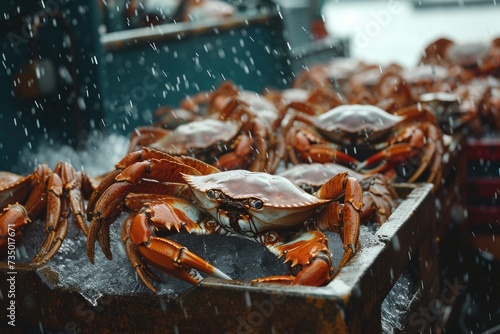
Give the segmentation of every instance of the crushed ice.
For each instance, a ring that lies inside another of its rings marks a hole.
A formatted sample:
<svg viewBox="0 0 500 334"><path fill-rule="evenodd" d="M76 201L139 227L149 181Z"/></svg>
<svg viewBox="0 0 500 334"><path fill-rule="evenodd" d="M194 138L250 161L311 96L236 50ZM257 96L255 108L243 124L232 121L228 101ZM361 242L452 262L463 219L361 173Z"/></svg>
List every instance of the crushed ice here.
<svg viewBox="0 0 500 334"><path fill-rule="evenodd" d="M38 164L47 163L52 169L60 161L64 161L73 165L76 170L84 170L90 176L98 176L113 169L115 164L126 154L129 144L129 138L119 134L103 134L97 131L93 131L87 137L85 143L76 148L69 145L57 144L50 141L41 142L38 146L33 149L25 148L20 155L19 160L15 168L15 172L19 174L30 174Z"/></svg>

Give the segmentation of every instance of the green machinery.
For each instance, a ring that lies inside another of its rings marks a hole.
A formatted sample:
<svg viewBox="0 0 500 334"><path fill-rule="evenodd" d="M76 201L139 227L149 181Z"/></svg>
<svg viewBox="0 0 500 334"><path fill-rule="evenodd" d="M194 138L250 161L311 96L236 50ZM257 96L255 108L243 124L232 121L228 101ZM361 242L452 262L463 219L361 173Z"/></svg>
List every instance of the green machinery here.
<svg viewBox="0 0 500 334"><path fill-rule="evenodd" d="M307 23L308 15L303 15L309 1L295 2L292 6L280 5L270 2L253 2L228 19L207 19L194 22L165 23L153 27L129 28L121 15L128 2L118 0L105 6L103 1L46 0L38 2L8 0L0 5L4 15L0 20L0 62L0 101L2 105L0 116L0 170L10 170L20 173L30 172L33 166L19 166L18 161L23 150L35 148L40 142L64 143L77 147L84 146L87 135L93 131L116 132L128 135L136 126L151 124L155 110L162 105L176 106L184 97L200 92L212 90L225 80L231 80L245 89L261 92L265 87L286 88L304 62L347 55L347 44L346 40L311 41L308 32L301 28Z"/></svg>

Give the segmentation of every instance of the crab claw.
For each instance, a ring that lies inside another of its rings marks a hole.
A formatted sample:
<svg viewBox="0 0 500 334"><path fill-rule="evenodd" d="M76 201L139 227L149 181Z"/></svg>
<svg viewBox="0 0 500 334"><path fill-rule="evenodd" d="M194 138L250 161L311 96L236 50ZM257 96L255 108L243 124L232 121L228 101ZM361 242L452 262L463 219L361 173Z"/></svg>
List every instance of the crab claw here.
<svg viewBox="0 0 500 334"><path fill-rule="evenodd" d="M136 215L128 219L123 228L122 239L125 243L128 257L137 274L146 286L154 292L157 292L148 278L159 280L147 267L146 263L170 275L193 284L197 284L203 278L198 272L211 276L223 279L232 280L229 276L183 246L164 237L157 237L154 231L183 231L196 234L207 234L211 233L203 228L203 217L187 201L165 197L161 202L149 203ZM202 222L199 226L198 222Z"/></svg>
<svg viewBox="0 0 500 334"><path fill-rule="evenodd" d="M295 276L272 276L256 279L255 282L261 282L285 284L315 286L321 286L327 284L333 277L334 269L332 263L332 258L327 245L327 239L323 233L319 231L309 231L297 236L284 234L278 235L272 232L267 235L265 243L267 248L280 258L285 256L285 263L289 263L292 270L299 270Z"/></svg>
<svg viewBox="0 0 500 334"><path fill-rule="evenodd" d="M141 244L138 248L139 253L146 258L148 263L161 270L173 276L193 284L199 283L199 275L194 276L190 271L194 269L211 276L223 279L231 280L230 277L201 258L183 246L171 240L163 238L152 237L147 245Z"/></svg>

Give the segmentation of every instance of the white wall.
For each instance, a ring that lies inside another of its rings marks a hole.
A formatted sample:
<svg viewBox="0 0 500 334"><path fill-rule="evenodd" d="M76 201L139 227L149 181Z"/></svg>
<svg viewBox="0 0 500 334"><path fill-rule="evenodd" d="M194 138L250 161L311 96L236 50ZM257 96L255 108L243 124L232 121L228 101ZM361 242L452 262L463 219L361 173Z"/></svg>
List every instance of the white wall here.
<svg viewBox="0 0 500 334"><path fill-rule="evenodd" d="M474 42L483 41L487 42L496 37L500 37L500 1L497 7L492 0L492 5L483 5L459 7L444 7L420 9L415 9L410 2L396 1L361 1L347 2L329 1L324 5L323 10L327 29L331 35L348 36L352 37L352 56L356 58L379 64L385 64L391 62L397 62L404 66L411 66L416 65L424 48L431 42L440 37L446 37L458 42Z"/></svg>

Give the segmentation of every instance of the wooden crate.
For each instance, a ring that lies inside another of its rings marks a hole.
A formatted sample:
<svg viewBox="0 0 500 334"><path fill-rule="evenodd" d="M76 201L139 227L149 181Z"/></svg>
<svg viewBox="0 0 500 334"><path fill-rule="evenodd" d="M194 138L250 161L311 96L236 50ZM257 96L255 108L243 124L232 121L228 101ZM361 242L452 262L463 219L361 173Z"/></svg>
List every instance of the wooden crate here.
<svg viewBox="0 0 500 334"><path fill-rule="evenodd" d="M364 332L381 333L381 304L393 288L401 274L411 265L416 268L415 293L408 306L406 319L423 307L428 308L429 304L439 294L438 273L434 233L435 223L434 200L431 184L413 185L399 185L398 190L403 200L385 224L374 233L375 242L364 245L347 267L343 268L333 281L324 287L283 286L213 279L206 279L174 299L162 295L158 296L149 293L126 295L107 295L105 290L96 305L91 305L75 289L55 288L50 283L59 279L50 266L35 268L16 265L16 323L19 329L38 329L85 333L96 332L160 332L164 333L201 332L276 332L355 333ZM8 289L5 283L10 271L6 264L2 263L0 269L1 295L0 306L4 311L9 304ZM11 330L4 321L3 326Z"/></svg>

